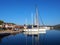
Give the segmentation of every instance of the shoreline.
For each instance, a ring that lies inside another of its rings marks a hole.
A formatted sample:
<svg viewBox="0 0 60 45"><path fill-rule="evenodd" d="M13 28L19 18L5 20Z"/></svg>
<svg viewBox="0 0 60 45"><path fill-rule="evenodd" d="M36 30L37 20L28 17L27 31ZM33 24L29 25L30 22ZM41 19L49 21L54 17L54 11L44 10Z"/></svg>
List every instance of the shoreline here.
<svg viewBox="0 0 60 45"><path fill-rule="evenodd" d="M20 33L24 31L22 30L15 30L17 31L11 30L2 30L1 29L0 34L8 33L12 34L13 33Z"/></svg>
<svg viewBox="0 0 60 45"><path fill-rule="evenodd" d="M13 35L17 35L15 34L21 33L24 31L22 30L15 30L17 31L11 30L0 30L0 38L2 38L6 36Z"/></svg>

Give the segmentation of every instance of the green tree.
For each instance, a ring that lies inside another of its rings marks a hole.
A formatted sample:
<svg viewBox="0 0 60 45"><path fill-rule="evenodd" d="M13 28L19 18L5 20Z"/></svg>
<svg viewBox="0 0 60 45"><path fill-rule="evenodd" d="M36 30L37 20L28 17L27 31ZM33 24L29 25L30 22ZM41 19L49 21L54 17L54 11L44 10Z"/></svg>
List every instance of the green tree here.
<svg viewBox="0 0 60 45"><path fill-rule="evenodd" d="M0 20L0 25L4 23L4 21Z"/></svg>

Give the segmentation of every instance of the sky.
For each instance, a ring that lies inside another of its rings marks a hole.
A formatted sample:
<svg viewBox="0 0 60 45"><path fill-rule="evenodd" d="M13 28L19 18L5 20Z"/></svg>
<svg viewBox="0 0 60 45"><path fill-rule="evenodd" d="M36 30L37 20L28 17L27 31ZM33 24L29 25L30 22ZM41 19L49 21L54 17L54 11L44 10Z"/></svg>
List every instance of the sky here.
<svg viewBox="0 0 60 45"><path fill-rule="evenodd" d="M47 25L53 25L60 24L60 0L0 0L0 20L4 20L2 21L7 22L18 24L21 25L26 24L26 21L25 21L27 18L27 24L32 24L32 19L31 15L33 14L34 16L35 12L35 5L39 6L38 7L38 14L39 18L39 22L42 26L42 22L43 21L44 24ZM41 22L41 17L42 19L42 20Z"/></svg>

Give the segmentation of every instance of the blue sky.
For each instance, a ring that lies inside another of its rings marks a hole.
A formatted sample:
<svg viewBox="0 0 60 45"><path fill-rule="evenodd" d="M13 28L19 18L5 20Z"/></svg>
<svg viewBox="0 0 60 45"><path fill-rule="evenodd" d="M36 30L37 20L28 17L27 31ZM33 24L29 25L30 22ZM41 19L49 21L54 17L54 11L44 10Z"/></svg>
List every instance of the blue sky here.
<svg viewBox="0 0 60 45"><path fill-rule="evenodd" d="M41 25L42 23L41 22L40 15L45 25L53 25L60 24L60 0L0 0L0 20L2 20L6 22L11 22L21 25L21 24L25 24L25 20L27 17L27 23L30 24L31 24L31 15L32 13L35 14L35 4L39 5L38 6L39 16L39 21Z"/></svg>

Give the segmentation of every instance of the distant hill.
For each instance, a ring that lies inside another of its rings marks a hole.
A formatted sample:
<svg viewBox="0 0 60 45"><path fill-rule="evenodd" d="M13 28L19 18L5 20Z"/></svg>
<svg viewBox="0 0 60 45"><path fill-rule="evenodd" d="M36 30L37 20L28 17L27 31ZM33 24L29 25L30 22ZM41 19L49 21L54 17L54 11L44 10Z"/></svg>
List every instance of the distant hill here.
<svg viewBox="0 0 60 45"><path fill-rule="evenodd" d="M8 24L17 25L14 23L9 23L5 22L2 20L0 20L0 25L4 24Z"/></svg>
<svg viewBox="0 0 60 45"><path fill-rule="evenodd" d="M60 24L56 25L55 24L54 29L56 29L60 30Z"/></svg>

